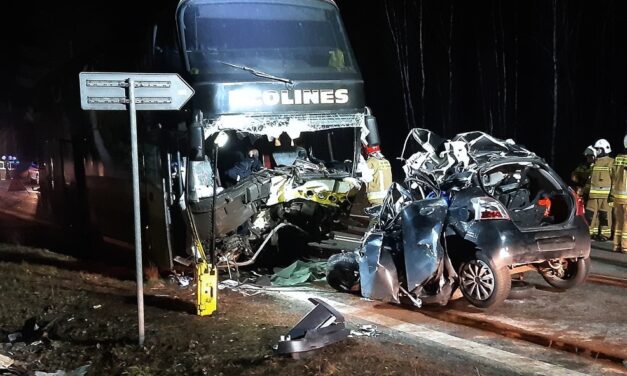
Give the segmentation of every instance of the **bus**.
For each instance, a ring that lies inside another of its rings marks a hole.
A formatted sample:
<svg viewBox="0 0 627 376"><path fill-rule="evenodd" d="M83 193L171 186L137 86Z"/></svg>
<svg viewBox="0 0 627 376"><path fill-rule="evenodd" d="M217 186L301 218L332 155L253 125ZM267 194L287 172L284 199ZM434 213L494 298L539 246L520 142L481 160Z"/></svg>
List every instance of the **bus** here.
<svg viewBox="0 0 627 376"><path fill-rule="evenodd" d="M178 112L145 111L138 113L143 248L148 261L164 269L172 268L175 258L194 255L194 238L198 238L208 249L215 240L218 266L243 266L255 263L268 248L284 246L280 253L298 253L305 242L324 238L350 209L352 200L361 185L359 170L362 143L376 143L376 121L366 106L363 81L336 4L329 0L183 0L144 15L131 36L137 43L112 39L108 43L119 50L114 54L95 53L76 59L70 67L51 78L45 90L54 99L41 105L50 113L39 143L41 200L60 224L67 227L89 252L99 251L102 243L132 250L133 246L133 225L129 134L127 115L118 111L80 111L78 92L78 71L116 71L178 73L195 89L195 96ZM221 148L218 144L222 139L229 139Z"/></svg>

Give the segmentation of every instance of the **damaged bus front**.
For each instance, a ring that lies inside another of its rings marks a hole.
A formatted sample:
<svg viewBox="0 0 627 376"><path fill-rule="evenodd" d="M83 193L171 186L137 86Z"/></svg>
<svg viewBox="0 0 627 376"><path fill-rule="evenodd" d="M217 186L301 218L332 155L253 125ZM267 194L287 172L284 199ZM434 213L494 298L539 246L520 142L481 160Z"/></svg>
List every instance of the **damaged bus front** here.
<svg viewBox="0 0 627 376"><path fill-rule="evenodd" d="M219 266L252 264L271 240L276 244L280 232L293 233L292 239L314 239L323 237L343 213L349 209L351 196L360 185L356 170L361 143L376 126L364 103L363 82L340 19L338 8L332 1L314 0L213 1L203 0L181 1L177 11L178 32L188 78L196 93L192 103L193 121L188 126L190 146L185 180L186 206L201 242L208 243L212 240L214 214ZM291 243L291 252L299 252L297 244ZM214 169L218 188L214 197Z"/></svg>

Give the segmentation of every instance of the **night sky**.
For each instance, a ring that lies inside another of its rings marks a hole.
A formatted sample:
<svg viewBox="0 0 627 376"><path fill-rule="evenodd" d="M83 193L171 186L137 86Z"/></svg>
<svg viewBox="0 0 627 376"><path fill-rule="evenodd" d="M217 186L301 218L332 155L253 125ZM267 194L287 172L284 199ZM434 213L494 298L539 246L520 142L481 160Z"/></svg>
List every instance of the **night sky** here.
<svg viewBox="0 0 627 376"><path fill-rule="evenodd" d="M368 102L379 119L385 152L395 157L403 140L396 135L406 128L415 126L427 128L447 137L470 130L482 130L502 138L512 138L549 160L564 177L581 160L584 148L599 138L608 138L615 152L621 151L627 116L627 1L421 1L417 0L359 1L339 1L346 27L365 79ZM554 72L557 71L557 100L556 125L554 129ZM420 22L422 14L422 57L420 47L421 33ZM554 31L556 70L553 61Z"/></svg>
<svg viewBox="0 0 627 376"><path fill-rule="evenodd" d="M447 137L459 132L481 129L501 138L513 138L553 163L563 176L581 160L584 147L601 137L608 138L615 152L622 150L622 140L627 124L627 1L448 1L384 0L372 1L338 0L341 12L366 83L367 101L378 119L386 155L391 159L398 156L407 130L412 127L425 127ZM43 122L37 120L37 108L46 79L68 71L80 71L80 59L97 51L103 54L124 54L128 45L113 51L98 50L102 42L126 32L130 33L146 19L144 14L165 8L166 1L21 2L20 9L3 12L0 70L0 152L32 153L30 143ZM11 141L7 130L18 130L15 142Z"/></svg>

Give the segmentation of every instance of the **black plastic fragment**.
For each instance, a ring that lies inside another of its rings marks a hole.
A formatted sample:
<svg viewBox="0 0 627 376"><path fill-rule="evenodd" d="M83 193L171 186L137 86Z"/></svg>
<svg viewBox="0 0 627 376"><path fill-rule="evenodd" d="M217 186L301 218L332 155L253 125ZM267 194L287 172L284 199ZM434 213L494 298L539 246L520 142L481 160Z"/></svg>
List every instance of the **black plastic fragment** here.
<svg viewBox="0 0 627 376"><path fill-rule="evenodd" d="M291 355L297 358L299 354L321 348L344 339L348 337L349 333L345 326L343 315L325 302L316 298L308 298L316 306L295 325L285 337L282 336L277 345L276 353L283 355Z"/></svg>

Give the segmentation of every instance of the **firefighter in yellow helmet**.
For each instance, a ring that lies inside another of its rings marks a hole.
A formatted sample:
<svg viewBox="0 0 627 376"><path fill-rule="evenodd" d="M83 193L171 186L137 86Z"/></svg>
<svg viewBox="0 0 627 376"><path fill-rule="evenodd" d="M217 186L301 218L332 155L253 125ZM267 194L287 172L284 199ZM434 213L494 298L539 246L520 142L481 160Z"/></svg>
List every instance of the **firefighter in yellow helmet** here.
<svg viewBox="0 0 627 376"><path fill-rule="evenodd" d="M372 146L365 146L365 150L367 159L366 162L368 167L372 173L372 180L367 183L366 190L368 202L373 205L378 205L382 204L388 189L392 183L392 177L391 166L388 160L383 156L379 145L374 145Z"/></svg>
<svg viewBox="0 0 627 376"><path fill-rule="evenodd" d="M612 184L612 176L611 172L614 161L609 155L611 148L609 142L604 139L598 139L594 145L597 152L597 158L592 169L590 193L586 208L586 216L590 224L590 234L593 239L601 241L607 241L611 237L612 221L612 213L608 199Z"/></svg>
<svg viewBox="0 0 627 376"><path fill-rule="evenodd" d="M615 225L614 240L613 244L614 246L613 250L617 252L627 253L627 135L623 139L624 147L622 153L618 154L615 159L612 170L612 187L609 198L610 202L613 202L614 208L614 216L616 221Z"/></svg>

